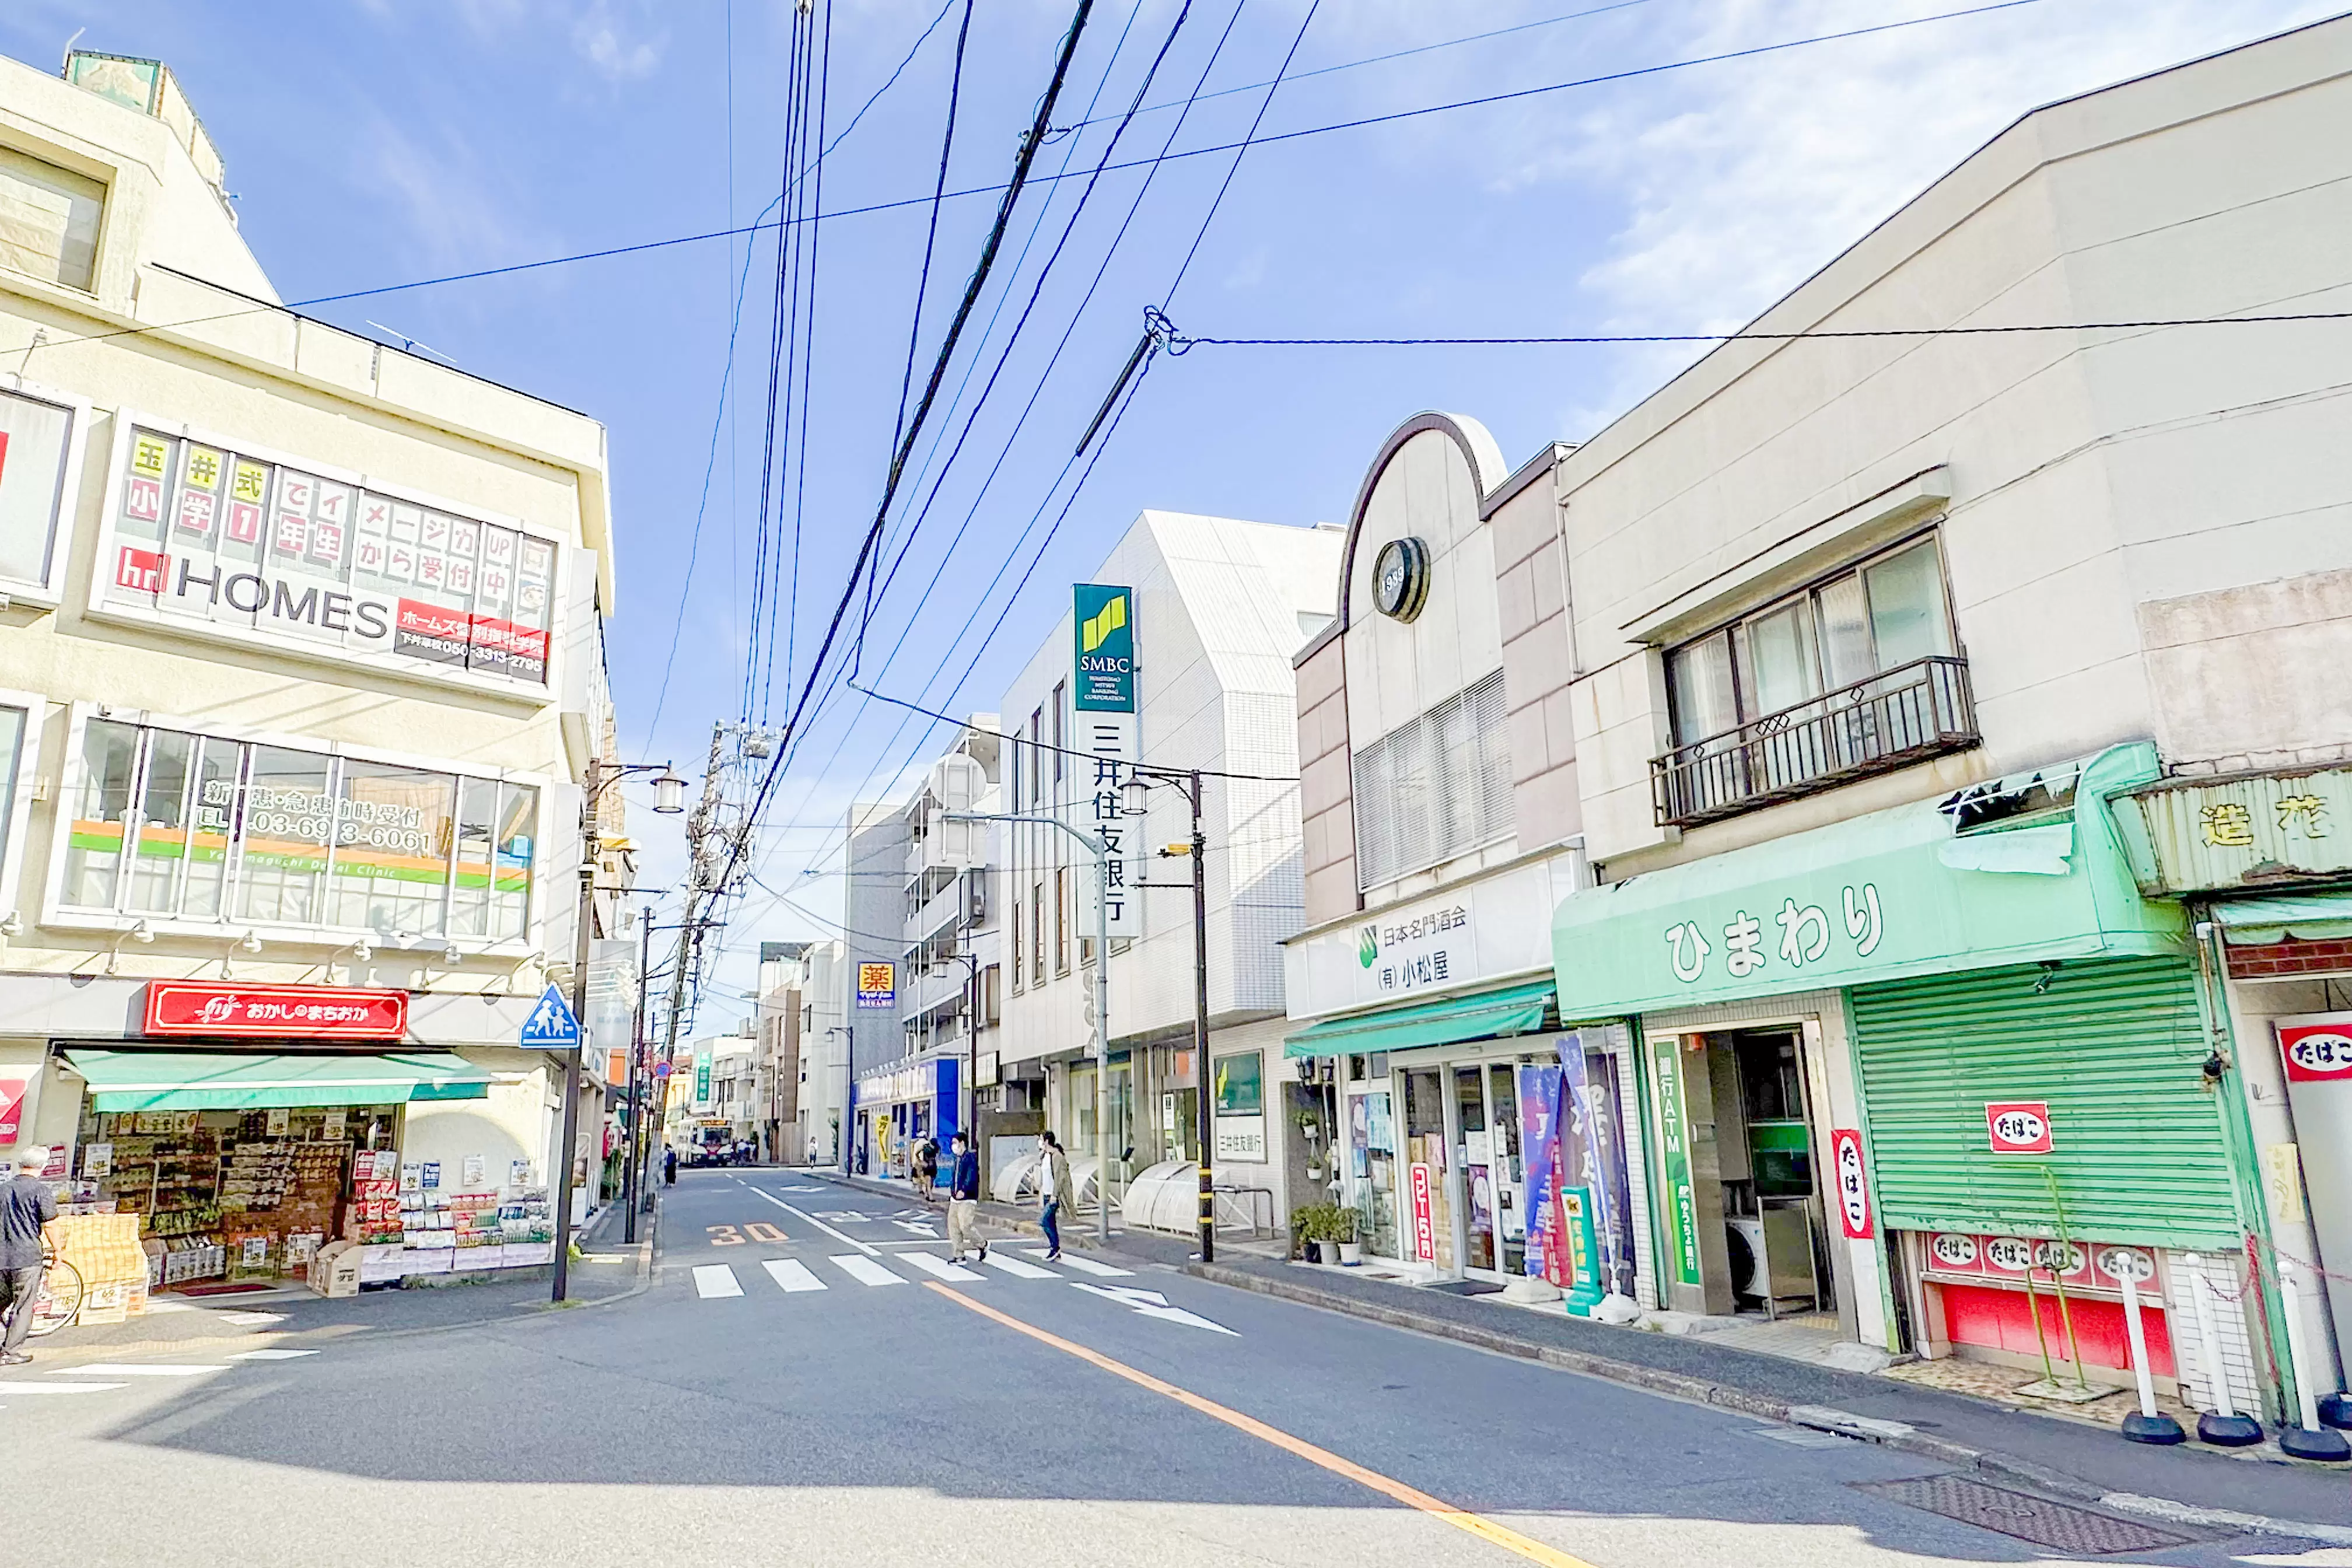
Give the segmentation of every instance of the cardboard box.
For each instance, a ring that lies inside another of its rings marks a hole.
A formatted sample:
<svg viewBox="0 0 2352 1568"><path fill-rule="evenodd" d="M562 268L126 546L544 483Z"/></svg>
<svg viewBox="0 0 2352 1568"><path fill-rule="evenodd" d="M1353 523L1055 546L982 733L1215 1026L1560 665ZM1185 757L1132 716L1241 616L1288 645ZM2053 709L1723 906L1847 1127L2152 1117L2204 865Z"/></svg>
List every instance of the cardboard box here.
<svg viewBox="0 0 2352 1568"><path fill-rule="evenodd" d="M337 1241L320 1247L311 1258L309 1267L309 1287L316 1294L330 1298L356 1296L361 1281L361 1249L351 1243Z"/></svg>

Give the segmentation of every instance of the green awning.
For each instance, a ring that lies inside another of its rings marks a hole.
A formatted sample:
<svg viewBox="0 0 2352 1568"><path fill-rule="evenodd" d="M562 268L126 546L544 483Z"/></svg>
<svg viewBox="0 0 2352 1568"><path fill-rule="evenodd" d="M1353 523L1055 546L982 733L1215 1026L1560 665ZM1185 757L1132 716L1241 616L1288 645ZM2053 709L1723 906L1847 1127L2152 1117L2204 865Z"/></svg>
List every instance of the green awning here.
<svg viewBox="0 0 2352 1568"><path fill-rule="evenodd" d="M1284 1055L1291 1058L1389 1051L1541 1031L1553 1000L1554 983L1543 981L1471 995L1389 1008L1372 1013L1318 1023L1286 1037Z"/></svg>
<svg viewBox="0 0 2352 1568"><path fill-rule="evenodd" d="M104 1112L351 1106L487 1098L489 1072L451 1054L422 1052L373 1055L245 1055L75 1048L66 1053L68 1062L89 1081L95 1110Z"/></svg>
<svg viewBox="0 0 2352 1568"><path fill-rule="evenodd" d="M2352 939L2352 892L2327 892L2218 900L2211 908L2230 943L2240 945L2271 944L2293 939L2314 941Z"/></svg>

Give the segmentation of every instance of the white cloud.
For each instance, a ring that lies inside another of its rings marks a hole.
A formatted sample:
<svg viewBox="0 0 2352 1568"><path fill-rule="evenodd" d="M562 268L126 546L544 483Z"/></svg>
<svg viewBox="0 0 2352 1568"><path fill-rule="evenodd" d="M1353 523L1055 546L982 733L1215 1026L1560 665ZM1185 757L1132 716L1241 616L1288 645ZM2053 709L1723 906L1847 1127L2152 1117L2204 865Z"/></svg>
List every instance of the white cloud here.
<svg viewBox="0 0 2352 1568"><path fill-rule="evenodd" d="M500 178L494 164L477 156L470 146L446 122L425 141L423 132L377 112L364 125L358 142L357 184L378 194L406 214L405 231L414 237L418 265L438 270L489 265L552 248L550 238L516 215L530 208L498 188Z"/></svg>
<svg viewBox="0 0 2352 1568"><path fill-rule="evenodd" d="M573 18L572 31L572 47L604 77L615 82L645 77L659 67L667 40L667 31L647 34L637 30L635 19L623 16L610 0L593 0ZM643 12L642 5L632 8Z"/></svg>

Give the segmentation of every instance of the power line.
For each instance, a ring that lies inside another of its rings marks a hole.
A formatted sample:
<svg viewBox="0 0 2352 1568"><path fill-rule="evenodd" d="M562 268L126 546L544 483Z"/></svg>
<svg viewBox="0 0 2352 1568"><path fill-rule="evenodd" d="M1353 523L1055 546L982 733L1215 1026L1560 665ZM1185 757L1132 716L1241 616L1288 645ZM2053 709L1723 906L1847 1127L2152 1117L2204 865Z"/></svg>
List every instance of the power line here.
<svg viewBox="0 0 2352 1568"><path fill-rule="evenodd" d="M1273 83L1267 84L1267 91L1183 259L1162 299L1162 310L1168 308L1191 265L1246 154L1247 148L1256 139L1258 131L1319 6L1319 0L1312 0Z"/></svg>
<svg viewBox="0 0 2352 1568"><path fill-rule="evenodd" d="M1171 336L1169 353L1178 357L1197 346L1267 347L1350 347L1621 345L1859 339L1897 339L2108 331L2134 331L2179 327L2300 323L2352 320L2352 310L2098 321L2072 322L1858 329L1813 329L1786 331L1743 330L1711 333L1596 334L1488 337L1411 337L1237 338Z"/></svg>
<svg viewBox="0 0 2352 1568"><path fill-rule="evenodd" d="M1150 769L1188 773L1199 773L1202 777L1256 782L1295 784L1300 782L1297 775L1271 775L1192 767L1179 763L1147 763L1139 764ZM886 693L862 687L853 679L850 687L880 701L946 722L964 725L968 721ZM1054 745L1044 741L1033 742L1007 733L1003 738L1033 751L1090 761L1100 760L1091 752Z"/></svg>
<svg viewBox="0 0 2352 1568"><path fill-rule="evenodd" d="M1306 138L1633 79L2043 4L2045 0L1994 0L1986 4L1916 17L1795 38L1523 89L1301 128L1241 142L1216 143L1106 165L1109 173ZM166 322L147 323L52 342L51 348L182 328L273 311L288 312L429 287L509 276L555 267L623 257L751 234L786 223L873 215L928 205L932 197L919 195L845 207L801 220L786 220L683 235L278 303L259 303L247 309ZM1008 186L995 184L946 192L944 199L1004 194ZM1066 173L1038 176L1027 183L1047 184L1076 176Z"/></svg>
<svg viewBox="0 0 2352 1568"><path fill-rule="evenodd" d="M1652 0L1616 0L1612 4L1295 73L1278 76L1272 80L1249 83L1197 95L1200 102L1276 85L1283 80L1299 81L1562 24L1649 4ZM1145 107L1141 112L1151 113L1189 101L1173 100ZM1097 121L1083 119L1064 129L1076 130Z"/></svg>

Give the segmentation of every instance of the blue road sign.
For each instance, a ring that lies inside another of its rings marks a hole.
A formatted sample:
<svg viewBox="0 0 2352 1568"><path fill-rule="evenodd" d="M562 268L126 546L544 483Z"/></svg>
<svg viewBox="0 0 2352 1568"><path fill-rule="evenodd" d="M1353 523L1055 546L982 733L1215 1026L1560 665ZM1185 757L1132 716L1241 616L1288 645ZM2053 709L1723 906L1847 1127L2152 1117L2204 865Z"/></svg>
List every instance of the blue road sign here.
<svg viewBox="0 0 2352 1568"><path fill-rule="evenodd" d="M582 1043L582 1032L578 1020L556 986L550 984L520 1032L520 1045L525 1048L553 1049L577 1049Z"/></svg>

